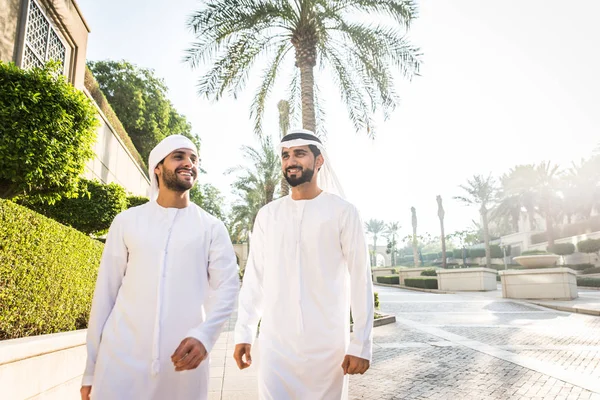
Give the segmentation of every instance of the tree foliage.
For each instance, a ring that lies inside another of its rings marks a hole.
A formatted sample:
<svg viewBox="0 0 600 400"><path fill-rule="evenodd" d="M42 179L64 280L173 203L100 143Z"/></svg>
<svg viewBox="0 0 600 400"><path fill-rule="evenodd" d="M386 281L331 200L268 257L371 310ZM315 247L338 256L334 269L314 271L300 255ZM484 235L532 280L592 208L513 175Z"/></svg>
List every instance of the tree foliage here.
<svg viewBox="0 0 600 400"><path fill-rule="evenodd" d="M210 61L211 66L201 79L198 86L200 94L217 100L227 93L236 95L245 88L249 75L260 59L267 61L250 112L255 120L255 131L260 134L266 99L287 67L291 106L296 111L302 103L302 127L314 131L320 110L316 102L319 97L314 71L315 65L330 72L328 77L338 86L342 100L347 107L348 114L356 130L373 134L372 115L380 106L386 116L397 105L398 97L395 91L393 71L398 70L406 77L410 78L419 72L419 51L409 43L404 34L416 16L416 6L411 0L351 0L347 1L313 0L291 2L276 0L207 0L202 9L194 13L188 23L197 38L188 52L187 60L195 67Z"/></svg>
<svg viewBox="0 0 600 400"><path fill-rule="evenodd" d="M199 149L200 145L197 135L193 134L191 125L183 115L179 114L167 97L168 90L163 79L157 78L153 70L139 67L126 61L97 61L87 63L100 87L143 159L147 160L151 149L165 137L174 134L182 134L193 140Z"/></svg>
<svg viewBox="0 0 600 400"><path fill-rule="evenodd" d="M190 200L199 206L207 212L221 220L225 219L224 213L222 208L224 201L224 199L219 190L214 186L210 184L201 184L197 183L190 191Z"/></svg>
<svg viewBox="0 0 600 400"><path fill-rule="evenodd" d="M67 82L64 76L58 74L55 63L49 63L46 67L23 70L12 64L0 63L0 198L10 199L23 196L36 197L39 201L53 202L58 199L76 195L79 176L83 173L86 163L93 155L92 146L95 140L98 123L95 109L91 101L80 91Z"/></svg>

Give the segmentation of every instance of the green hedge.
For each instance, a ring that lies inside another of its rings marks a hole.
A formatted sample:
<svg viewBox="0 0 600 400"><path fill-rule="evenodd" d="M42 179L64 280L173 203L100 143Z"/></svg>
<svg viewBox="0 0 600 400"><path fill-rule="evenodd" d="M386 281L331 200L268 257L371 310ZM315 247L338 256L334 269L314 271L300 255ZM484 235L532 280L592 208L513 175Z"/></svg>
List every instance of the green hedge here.
<svg viewBox="0 0 600 400"><path fill-rule="evenodd" d="M520 254L523 256L534 255L546 255L551 254L546 251L540 250L529 250L528 251L524 251Z"/></svg>
<svg viewBox="0 0 600 400"><path fill-rule="evenodd" d="M127 199L127 209L147 203L149 200L149 198L142 196L128 196Z"/></svg>
<svg viewBox="0 0 600 400"><path fill-rule="evenodd" d="M64 198L52 205L41 203L29 203L25 201L23 205L65 225L70 226L84 233L101 235L107 231L116 216L127 208L128 201L125 189L116 183L104 184L94 180L81 179L79 185L79 196L75 198Z"/></svg>
<svg viewBox="0 0 600 400"><path fill-rule="evenodd" d="M423 276L437 276L437 273L435 269L428 269L423 271L422 271L420 275Z"/></svg>
<svg viewBox="0 0 600 400"><path fill-rule="evenodd" d="M593 268L588 268L582 271L581 274L587 275L588 274L596 274L600 273L600 267L591 267Z"/></svg>
<svg viewBox="0 0 600 400"><path fill-rule="evenodd" d="M579 252L588 253L596 253L600 251L600 239L589 239L577 243L577 247Z"/></svg>
<svg viewBox="0 0 600 400"><path fill-rule="evenodd" d="M591 268L595 268L593 264L589 264L585 263L587 264L565 264L564 267L579 271L584 271Z"/></svg>
<svg viewBox="0 0 600 400"><path fill-rule="evenodd" d="M423 260L430 261L434 260L438 258L438 253L426 253L424 254L423 255ZM441 256L440 257L441 259Z"/></svg>
<svg viewBox="0 0 600 400"><path fill-rule="evenodd" d="M557 243L552 246L548 246L547 248L548 252L558 255L562 255L561 256L573 254L575 251L575 245L571 243Z"/></svg>
<svg viewBox="0 0 600 400"><path fill-rule="evenodd" d="M577 277L577 284L578 286L591 287L600 287L600 278L582 277Z"/></svg>
<svg viewBox="0 0 600 400"><path fill-rule="evenodd" d="M417 288L432 289L438 289L438 282L437 278L425 277L416 277L412 278L405 278L404 281L405 286Z"/></svg>
<svg viewBox="0 0 600 400"><path fill-rule="evenodd" d="M399 276L397 275L395 276L379 276L376 278L378 283L389 284L399 284Z"/></svg>
<svg viewBox="0 0 600 400"><path fill-rule="evenodd" d="M103 245L81 233L16 204L0 199L0 340L86 328L99 263L101 256Z"/></svg>

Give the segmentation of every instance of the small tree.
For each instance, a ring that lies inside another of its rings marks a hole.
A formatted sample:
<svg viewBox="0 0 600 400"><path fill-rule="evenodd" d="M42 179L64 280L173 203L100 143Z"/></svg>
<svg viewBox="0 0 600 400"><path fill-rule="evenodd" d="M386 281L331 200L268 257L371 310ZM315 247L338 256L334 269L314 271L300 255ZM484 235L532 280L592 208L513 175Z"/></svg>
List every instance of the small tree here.
<svg viewBox="0 0 600 400"><path fill-rule="evenodd" d="M222 208L222 204L224 203L224 199L219 189L210 184L196 184L190 191L190 200L212 215L222 220L224 219L224 214Z"/></svg>
<svg viewBox="0 0 600 400"><path fill-rule="evenodd" d="M66 81L65 77L57 73L57 64L50 62L46 67L23 70L12 64L0 63L0 198L12 199L26 196L51 203L63 197L74 197L77 193L79 176L83 173L87 161L93 157L92 146L95 140L98 122L93 104L86 96Z"/></svg>
<svg viewBox="0 0 600 400"><path fill-rule="evenodd" d="M577 243L577 248L579 252L590 254L590 263L592 263L591 258L591 254L597 254L600 250L600 239L588 239Z"/></svg>
<svg viewBox="0 0 600 400"><path fill-rule="evenodd" d="M557 243L552 246L548 246L547 248L548 252L558 255L560 255L562 260L562 264L564 264L564 256L573 254L575 251L575 245L571 243Z"/></svg>

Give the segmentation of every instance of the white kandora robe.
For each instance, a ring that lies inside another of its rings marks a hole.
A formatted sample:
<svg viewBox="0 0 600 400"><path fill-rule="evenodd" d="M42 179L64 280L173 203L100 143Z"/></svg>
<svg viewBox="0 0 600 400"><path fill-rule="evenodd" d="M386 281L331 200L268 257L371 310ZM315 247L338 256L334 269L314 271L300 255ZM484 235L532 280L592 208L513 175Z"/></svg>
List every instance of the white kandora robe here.
<svg viewBox="0 0 600 400"><path fill-rule="evenodd" d="M374 304L367 245L361 219L355 207L338 196L323 191L316 199L295 201L289 196L271 202L259 211L251 238L250 253L239 298L238 319L235 332L235 343L253 343L257 325L260 319L259 354L253 355L258 364L259 396L261 400L301 399L306 400L338 400L347 398L347 380L341 367L344 356L348 354L371 360ZM354 333L350 339L350 308L354 319Z"/></svg>
<svg viewBox="0 0 600 400"><path fill-rule="evenodd" d="M209 353L234 308L239 287L239 280L235 254L224 224L193 203L184 209L164 208L153 201L127 210L117 216L110 227L99 270L87 335L88 357L82 385L92 385L92 399L105 400L137 399L176 400L207 400L209 365L208 360L203 361L196 370L176 372L170 357L185 337L192 337L201 341ZM211 298L210 309L206 310L209 291Z"/></svg>

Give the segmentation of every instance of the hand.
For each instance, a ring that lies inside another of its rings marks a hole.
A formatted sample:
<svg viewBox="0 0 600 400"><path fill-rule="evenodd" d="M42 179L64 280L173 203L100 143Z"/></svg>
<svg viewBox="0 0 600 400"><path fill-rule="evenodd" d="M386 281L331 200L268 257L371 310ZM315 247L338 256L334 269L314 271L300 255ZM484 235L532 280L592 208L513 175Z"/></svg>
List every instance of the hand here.
<svg viewBox="0 0 600 400"><path fill-rule="evenodd" d="M81 398L83 400L90 400L90 395L92 386L82 386L80 390Z"/></svg>
<svg viewBox="0 0 600 400"><path fill-rule="evenodd" d="M205 347L199 340L189 337L182 341L171 357L173 363L176 371L192 370L198 367L202 361L206 359L208 355Z"/></svg>
<svg viewBox="0 0 600 400"><path fill-rule="evenodd" d="M354 374L363 374L369 369L370 365L369 360L350 355L346 355L343 361L342 365L341 365L344 371L344 375L349 374L353 375Z"/></svg>
<svg viewBox="0 0 600 400"><path fill-rule="evenodd" d="M240 370L250 367L252 363L251 352L251 345L246 343L236 344L234 351L233 357L235 360ZM243 360L245 355L245 361Z"/></svg>

